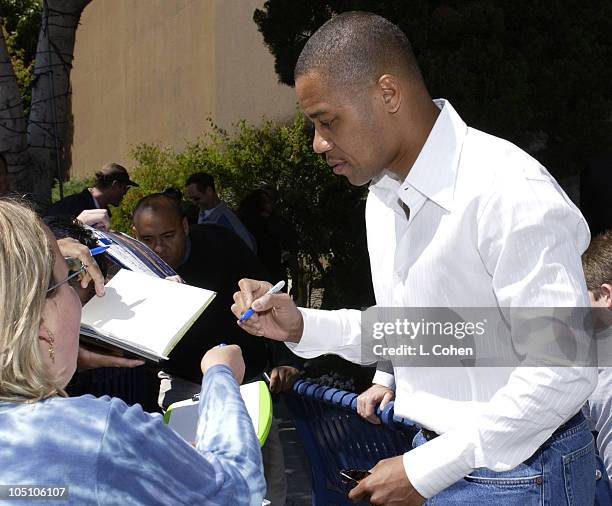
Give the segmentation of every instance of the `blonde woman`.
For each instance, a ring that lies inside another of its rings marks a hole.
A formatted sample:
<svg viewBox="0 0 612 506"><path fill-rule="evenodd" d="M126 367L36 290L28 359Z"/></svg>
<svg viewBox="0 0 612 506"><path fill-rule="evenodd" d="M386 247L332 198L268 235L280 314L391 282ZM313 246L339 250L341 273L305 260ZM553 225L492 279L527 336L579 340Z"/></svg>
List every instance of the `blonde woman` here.
<svg viewBox="0 0 612 506"><path fill-rule="evenodd" d="M239 347L212 348L202 359L203 380L200 398L200 419L195 450L164 425L160 416L146 413L137 405L129 407L119 399L88 397L67 398L64 389L76 368L81 305L71 283L78 278L70 273L55 240L33 211L11 201L0 199L0 483L12 485L0 488L0 498L64 497L62 504L141 504L145 505L212 504L261 504L265 488L259 446L237 386L244 374L244 364Z"/></svg>

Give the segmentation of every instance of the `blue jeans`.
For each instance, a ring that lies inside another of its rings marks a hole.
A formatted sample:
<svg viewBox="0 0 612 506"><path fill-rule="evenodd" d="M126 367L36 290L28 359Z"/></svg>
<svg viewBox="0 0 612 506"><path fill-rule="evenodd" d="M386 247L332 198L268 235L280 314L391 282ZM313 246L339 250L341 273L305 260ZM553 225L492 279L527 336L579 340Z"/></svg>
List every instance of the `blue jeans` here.
<svg viewBox="0 0 612 506"><path fill-rule="evenodd" d="M606 469L604 463L598 455L596 461L598 472L596 487L596 495L595 506L608 506L612 505L612 483L609 479L606 473Z"/></svg>
<svg viewBox="0 0 612 506"><path fill-rule="evenodd" d="M589 506L594 504L595 496L596 471L594 441L585 419L581 422L549 438L529 459L507 472L495 472L485 468L475 469L472 473L435 496L426 501L425 506L444 505L477 505L494 504L500 506ZM427 442L420 431L413 440L413 448Z"/></svg>

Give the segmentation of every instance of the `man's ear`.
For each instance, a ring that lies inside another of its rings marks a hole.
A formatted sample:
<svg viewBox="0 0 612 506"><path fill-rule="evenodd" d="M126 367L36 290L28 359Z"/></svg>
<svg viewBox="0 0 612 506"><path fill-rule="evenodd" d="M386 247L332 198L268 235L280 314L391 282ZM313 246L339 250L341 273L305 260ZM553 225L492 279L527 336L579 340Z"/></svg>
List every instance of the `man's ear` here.
<svg viewBox="0 0 612 506"><path fill-rule="evenodd" d="M601 296L604 300L608 308L612 308L612 284L605 283L601 285L600 289L602 294Z"/></svg>
<svg viewBox="0 0 612 506"><path fill-rule="evenodd" d="M134 223L133 222L131 229L134 236L138 239L139 239L139 235Z"/></svg>
<svg viewBox="0 0 612 506"><path fill-rule="evenodd" d="M398 78L391 74L384 74L378 79L377 84L382 97L384 108L390 113L395 114L399 109L402 102L402 87Z"/></svg>
<svg viewBox="0 0 612 506"><path fill-rule="evenodd" d="M185 235L188 236L189 234L189 224L186 217L183 217L182 220L182 225Z"/></svg>

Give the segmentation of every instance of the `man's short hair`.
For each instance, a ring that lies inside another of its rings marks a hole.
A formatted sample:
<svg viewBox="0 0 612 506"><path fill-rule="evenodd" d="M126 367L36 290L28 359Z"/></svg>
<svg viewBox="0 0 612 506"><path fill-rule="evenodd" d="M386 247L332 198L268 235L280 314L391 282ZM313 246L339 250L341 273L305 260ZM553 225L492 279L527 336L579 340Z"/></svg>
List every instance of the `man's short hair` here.
<svg viewBox="0 0 612 506"><path fill-rule="evenodd" d="M138 184L131 180L125 167L115 163L109 163L100 168L102 169L95 174L94 186L100 189L104 189L110 187L115 180L120 183L124 183L128 186L138 186Z"/></svg>
<svg viewBox="0 0 612 506"><path fill-rule="evenodd" d="M177 188L172 186L166 186L162 191L161 193L170 197L180 203L182 202L183 195L180 189Z"/></svg>
<svg viewBox="0 0 612 506"><path fill-rule="evenodd" d="M592 292L596 301L602 296L601 287L604 284L612 284L612 229L593 238L589 246L582 256L582 263L588 290Z"/></svg>
<svg viewBox="0 0 612 506"><path fill-rule="evenodd" d="M169 209L176 214L179 220L183 218L183 214L179 204L175 199L168 195L163 193L155 193L146 196L139 200L139 201L134 208L132 215L132 217L134 224L138 213L147 210L157 213L165 212Z"/></svg>
<svg viewBox="0 0 612 506"><path fill-rule="evenodd" d="M216 192L215 187L214 178L210 174L203 172L198 172L190 175L186 181L185 186L192 184L196 184L197 187L200 192L204 192L208 187L212 188L213 192Z"/></svg>
<svg viewBox="0 0 612 506"><path fill-rule="evenodd" d="M410 43L406 36L397 26L381 16L366 12L354 11L340 14L332 18L319 28L308 40L299 57L294 70L294 78L316 71L324 79L333 83L346 85L353 84L373 83L384 73L390 73L409 78L421 79L421 75Z"/></svg>

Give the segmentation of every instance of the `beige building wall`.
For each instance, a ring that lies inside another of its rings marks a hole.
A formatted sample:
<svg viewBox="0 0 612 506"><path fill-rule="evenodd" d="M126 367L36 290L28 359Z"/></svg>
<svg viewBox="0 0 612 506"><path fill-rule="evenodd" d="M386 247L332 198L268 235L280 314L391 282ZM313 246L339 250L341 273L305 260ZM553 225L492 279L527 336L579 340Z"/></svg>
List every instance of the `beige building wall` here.
<svg viewBox="0 0 612 506"><path fill-rule="evenodd" d="M241 119L258 124L263 117L281 121L290 120L295 112L296 100L292 89L277 82L273 60L252 18L254 10L263 5L263 0L94 0L84 11L76 37L74 67L71 76L72 90L73 133L68 164L71 177L81 177L91 174L109 160L130 166L129 147L141 142L157 142L180 149L208 129L207 116L224 129L231 129L232 124Z"/></svg>

